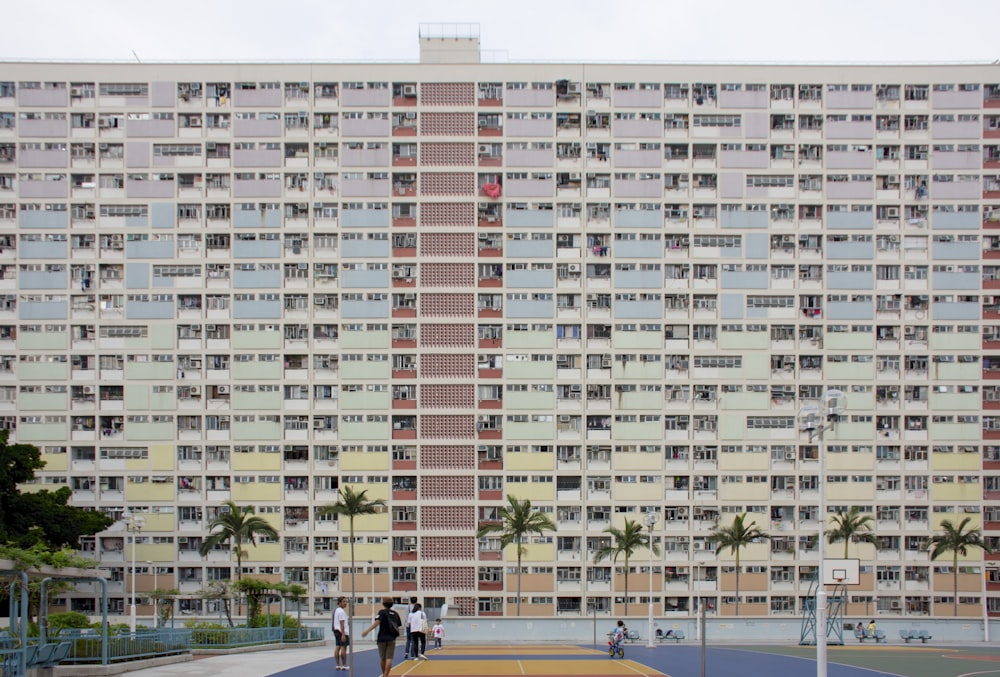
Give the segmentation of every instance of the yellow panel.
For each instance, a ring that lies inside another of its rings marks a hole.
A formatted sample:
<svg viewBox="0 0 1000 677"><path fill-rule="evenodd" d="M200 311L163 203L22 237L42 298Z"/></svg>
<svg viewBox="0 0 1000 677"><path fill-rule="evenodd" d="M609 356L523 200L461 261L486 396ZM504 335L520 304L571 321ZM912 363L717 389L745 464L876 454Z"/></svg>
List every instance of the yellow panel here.
<svg viewBox="0 0 1000 677"><path fill-rule="evenodd" d="M61 471L66 471L68 468L69 453L48 454L42 453L41 455L41 459L45 464L45 471L52 471L56 472Z"/></svg>
<svg viewBox="0 0 1000 677"><path fill-rule="evenodd" d="M981 493L980 484L976 483L932 483L930 489L930 497L933 502L944 501L977 501L981 500Z"/></svg>
<svg viewBox="0 0 1000 677"><path fill-rule="evenodd" d="M355 518L355 531L389 531L391 526L390 519L391 515L387 510L380 513L368 515L360 515ZM349 527L346 518L341 520L345 529Z"/></svg>
<svg viewBox="0 0 1000 677"><path fill-rule="evenodd" d="M355 492L366 491L366 499L371 500L382 500L387 502L389 499L389 485L386 483L375 484L359 483L353 484L345 484L345 486L350 486Z"/></svg>
<svg viewBox="0 0 1000 677"><path fill-rule="evenodd" d="M168 513L143 513L144 524L143 531L162 532L171 532L176 530L176 519L174 514ZM172 551L170 557L165 559L172 561L174 559Z"/></svg>
<svg viewBox="0 0 1000 677"><path fill-rule="evenodd" d="M282 463L282 455L279 453L261 453L257 452L247 453L231 453L231 464L233 471L257 471L272 470L277 471L281 469Z"/></svg>
<svg viewBox="0 0 1000 677"><path fill-rule="evenodd" d="M554 483L537 483L523 482L506 485L507 493L520 500L528 499L534 502L539 501L550 501L555 499L555 487Z"/></svg>
<svg viewBox="0 0 1000 677"><path fill-rule="evenodd" d="M259 543L255 546L250 546L246 548L248 556L243 559L243 563L254 562L280 562L282 559L281 543Z"/></svg>
<svg viewBox="0 0 1000 677"><path fill-rule="evenodd" d="M552 562L555 558L555 547L554 543L524 543L525 552L522 556L522 562ZM517 558L517 549L515 543L504 549L504 560L516 562ZM554 536L555 532L546 532L546 537Z"/></svg>
<svg viewBox="0 0 1000 677"><path fill-rule="evenodd" d="M170 483L158 483L146 482L137 484L126 481L125 494L125 500L131 503L136 503L154 501L173 501L176 495L174 484Z"/></svg>
<svg viewBox="0 0 1000 677"><path fill-rule="evenodd" d="M874 453L829 453L825 455L825 468L828 471L843 470L874 470Z"/></svg>
<svg viewBox="0 0 1000 677"><path fill-rule="evenodd" d="M371 544L355 544L355 562L362 562L370 560L376 562L384 562L390 560L391 556L390 552L391 542ZM346 562L350 562L350 544L342 548L342 559Z"/></svg>
<svg viewBox="0 0 1000 677"><path fill-rule="evenodd" d="M719 489L719 500L767 501L770 497L770 487L766 482L733 484L720 482Z"/></svg>
<svg viewBox="0 0 1000 677"><path fill-rule="evenodd" d="M931 465L931 470L957 470L976 471L981 467L982 457L977 453L948 453L932 452L930 457Z"/></svg>
<svg viewBox="0 0 1000 677"><path fill-rule="evenodd" d="M347 452L341 451L339 458L339 468L344 471L361 470L390 470L390 452Z"/></svg>
<svg viewBox="0 0 1000 677"><path fill-rule="evenodd" d="M845 483L828 483L826 485L826 496L828 501L842 501L846 502L867 501L874 500L875 491L874 488L874 482L866 483L845 482Z"/></svg>
<svg viewBox="0 0 1000 677"><path fill-rule="evenodd" d="M719 471L742 470L767 470L770 466L770 461L768 453L719 453Z"/></svg>
<svg viewBox="0 0 1000 677"><path fill-rule="evenodd" d="M231 490L232 500L236 502L280 501L282 497L282 493L281 484L277 483L234 483Z"/></svg>
<svg viewBox="0 0 1000 677"><path fill-rule="evenodd" d="M171 470L175 469L176 450L173 445L163 444L155 444L149 446L149 465L154 470Z"/></svg>
<svg viewBox="0 0 1000 677"><path fill-rule="evenodd" d="M658 471L662 469L664 460L662 453L640 452L628 452L615 452L612 457L612 466L614 470L649 470Z"/></svg>
<svg viewBox="0 0 1000 677"><path fill-rule="evenodd" d="M654 502L658 501L663 494L663 485L660 483L632 483L616 482L613 487L612 495L612 499L618 501L629 500L650 501Z"/></svg>
<svg viewBox="0 0 1000 677"><path fill-rule="evenodd" d="M514 453L507 453L504 457L504 470L553 470L555 467L555 453L546 453L516 452Z"/></svg>

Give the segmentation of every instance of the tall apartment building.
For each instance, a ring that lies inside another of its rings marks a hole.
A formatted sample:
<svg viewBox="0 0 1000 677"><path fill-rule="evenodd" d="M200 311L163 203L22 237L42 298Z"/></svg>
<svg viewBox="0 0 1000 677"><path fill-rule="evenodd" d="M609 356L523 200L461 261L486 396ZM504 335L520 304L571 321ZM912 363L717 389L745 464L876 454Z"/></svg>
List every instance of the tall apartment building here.
<svg viewBox="0 0 1000 677"><path fill-rule="evenodd" d="M801 613L818 565L819 445L798 429L796 413L831 387L848 393L844 420L825 438L823 488L829 514L856 505L873 517L879 546L851 544L849 556L861 559L861 584L850 589L849 615L953 615L952 560L930 561L924 543L944 519L972 518L993 548L1000 544L1000 281L1000 69L994 65L852 66L478 63L478 40L423 38L420 64L143 64L5 63L0 88L0 415L13 440L38 445L47 464L37 487L70 486L74 502L119 517L126 508L146 518L136 546L140 589L177 587L180 613L213 613L197 591L234 573L227 549L201 559L197 548L224 500L253 506L280 531L280 540L250 547L244 572L308 586L307 615L325 613L350 584L346 525L315 516L347 484L386 501L388 511L358 520L356 590L362 610L379 594L418 595L431 607L446 602L464 616L513 613L515 553L475 534L513 494L551 515L559 530L526 544L522 615L624 614L623 562L593 561L610 527L654 513L659 556L634 555L628 595L633 613L653 598L658 616L689 616L696 596L722 616L735 613L735 568L730 552L716 557L709 533L744 511L773 537L741 551L740 615L792 616ZM1000 615L1000 575L994 558L975 551L960 560L958 610L962 616ZM112 605L126 609L131 544L120 524L81 545L112 571ZM74 610L94 610L96 597L83 589L65 603Z"/></svg>

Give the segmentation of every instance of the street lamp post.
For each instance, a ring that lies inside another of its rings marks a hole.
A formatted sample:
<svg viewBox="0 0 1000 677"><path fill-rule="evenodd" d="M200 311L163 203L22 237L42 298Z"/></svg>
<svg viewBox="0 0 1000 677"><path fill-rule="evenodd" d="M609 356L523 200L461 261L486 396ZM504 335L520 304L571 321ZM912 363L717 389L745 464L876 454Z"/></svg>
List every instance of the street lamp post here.
<svg viewBox="0 0 1000 677"><path fill-rule="evenodd" d="M655 648L654 639L654 609L653 586L653 528L657 520L655 512L647 512L646 519L649 555L649 594L648 617L648 633L647 648Z"/></svg>
<svg viewBox="0 0 1000 677"><path fill-rule="evenodd" d="M824 550L826 511L825 498L825 458L826 450L824 436L825 432L834 430L845 406L845 395L841 390L827 389L821 394L821 406L809 405L803 407L799 414L800 428L808 432L811 443L817 437L819 441L818 456L818 500L819 504L818 551L819 564L815 605L816 615L815 621L817 677L827 677L827 595L823 578L824 572Z"/></svg>
<svg viewBox="0 0 1000 677"><path fill-rule="evenodd" d="M136 631L136 542L144 523L143 517L139 515L134 515L126 509L123 513L123 518L126 524L126 530L132 533L132 543L131 564L132 568L131 575L130 623L130 633L134 634Z"/></svg>
<svg viewBox="0 0 1000 677"><path fill-rule="evenodd" d="M159 605L159 601L157 596L158 586L157 580L158 576L158 572L154 562L150 561L145 562L150 566L153 572L153 628L158 630Z"/></svg>
<svg viewBox="0 0 1000 677"><path fill-rule="evenodd" d="M375 581L374 577L375 573L372 560L369 560L368 562L371 581L371 599L372 611L373 617L375 614L375 593L374 595L375 587Z"/></svg>

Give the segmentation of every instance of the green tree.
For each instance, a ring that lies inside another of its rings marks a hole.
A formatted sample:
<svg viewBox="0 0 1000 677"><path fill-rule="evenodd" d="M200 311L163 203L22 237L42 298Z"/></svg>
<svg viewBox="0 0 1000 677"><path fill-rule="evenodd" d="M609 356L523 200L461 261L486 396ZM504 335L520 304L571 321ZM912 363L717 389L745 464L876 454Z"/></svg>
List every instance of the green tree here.
<svg viewBox="0 0 1000 677"><path fill-rule="evenodd" d="M872 528L873 519L871 515L862 514L858 506L851 506L847 512L838 511L833 518L834 527L827 532L828 543L833 544L839 541L844 540L844 559L848 559L849 546L852 540L862 542L866 542L874 545L878 543Z"/></svg>
<svg viewBox="0 0 1000 677"><path fill-rule="evenodd" d="M68 505L72 492L67 486L54 491L45 490L21 494L18 485L34 480L35 472L45 467L38 448L29 444L7 444L9 431L0 431L0 543L12 543L25 549L41 542L53 551L66 547L77 548L81 536L93 534L110 526L113 521L102 513Z"/></svg>
<svg viewBox="0 0 1000 677"><path fill-rule="evenodd" d="M956 526L948 518L941 521L941 533L933 535L928 541L928 548L932 561L947 552L952 552L954 585L953 589L954 615L958 617L958 556L967 556L970 550L977 548L988 554L993 551L983 542L981 529L977 527L969 528L972 517L966 517Z"/></svg>
<svg viewBox="0 0 1000 677"><path fill-rule="evenodd" d="M715 551L716 556L727 548L735 555L736 587L736 603L735 612L738 617L739 611L740 588L739 584L740 576L740 553L741 549L759 540L769 540L770 536L762 530L755 526L756 522L752 520L747 522L747 513L745 512L735 517L731 525L727 527L719 527L710 535L710 539L717 544Z"/></svg>
<svg viewBox="0 0 1000 677"><path fill-rule="evenodd" d="M318 514L322 516L333 515L339 518L343 516L348 517L351 567L351 594L349 598L349 618L353 621L355 613L356 588L355 583L355 518L362 515L374 514L380 512L385 505L382 499L368 500L367 495L367 490L356 491L348 485L341 488L338 493L338 501L334 504L320 508ZM354 647L354 641L348 647L351 672L353 674L354 663L353 659Z"/></svg>
<svg viewBox="0 0 1000 677"><path fill-rule="evenodd" d="M524 539L531 534L541 535L548 531L556 531L556 526L548 515L532 509L531 501L527 499L520 500L512 495L507 495L508 504L499 510L500 521L481 525L476 532L479 539L492 534L499 534L501 549L515 543L517 547L517 584L516 615L520 617L522 560L525 550Z"/></svg>
<svg viewBox="0 0 1000 677"><path fill-rule="evenodd" d="M279 537L277 532L271 524L263 518L256 516L253 506L240 507L232 501L228 501L223 505L229 509L221 512L212 520L209 526L210 534L204 539L199 548L199 554L203 557L222 543L229 543L237 561L236 581L241 580L242 560L247 554L243 544L256 545L257 537L264 536L275 539Z"/></svg>
<svg viewBox="0 0 1000 677"><path fill-rule="evenodd" d="M68 568L93 569L98 565L93 560L81 557L69 548L53 549L43 542L37 542L27 548L0 544L0 559L11 561L16 572L38 571L43 566L58 569ZM29 599L29 620L34 620L40 612L41 592L40 580L31 580L28 585ZM73 589L73 584L56 578L50 581L46 587L48 598L51 599L65 592ZM15 576L0 576L0 601L6 605L9 598L10 583Z"/></svg>
<svg viewBox="0 0 1000 677"><path fill-rule="evenodd" d="M625 519L624 528L608 527L603 531L611 536L611 543L598 549L594 558L595 564L610 557L615 564L619 555L624 555L625 594L625 615L628 616L629 578L629 561L636 551L641 548L651 548L653 555L659 555L659 549L653 544L650 532L644 531L643 525L637 521Z"/></svg>

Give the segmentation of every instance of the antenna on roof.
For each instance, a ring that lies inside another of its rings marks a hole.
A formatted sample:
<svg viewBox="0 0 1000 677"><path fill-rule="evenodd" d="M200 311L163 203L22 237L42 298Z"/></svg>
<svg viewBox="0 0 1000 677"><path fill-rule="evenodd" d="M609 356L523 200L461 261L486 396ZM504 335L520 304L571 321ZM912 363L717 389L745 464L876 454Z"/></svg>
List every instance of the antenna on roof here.
<svg viewBox="0 0 1000 677"><path fill-rule="evenodd" d="M134 50L131 50L131 51L137 62L141 64L142 63L140 59Z"/></svg>

